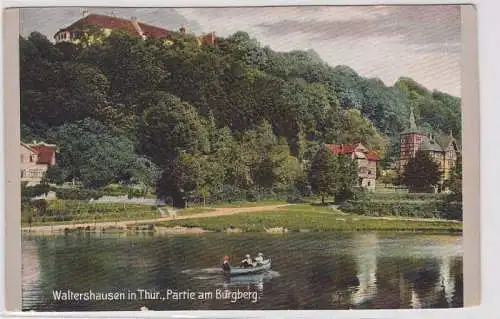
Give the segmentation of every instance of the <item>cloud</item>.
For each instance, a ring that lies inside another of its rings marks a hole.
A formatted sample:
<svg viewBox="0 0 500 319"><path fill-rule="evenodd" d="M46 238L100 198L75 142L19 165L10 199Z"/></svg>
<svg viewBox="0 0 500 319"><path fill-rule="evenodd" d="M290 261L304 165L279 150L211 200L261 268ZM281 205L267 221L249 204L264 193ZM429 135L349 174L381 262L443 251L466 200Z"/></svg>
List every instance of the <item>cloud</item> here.
<svg viewBox="0 0 500 319"><path fill-rule="evenodd" d="M435 6L403 6L381 7L361 7L357 8L360 14L350 19L343 19L334 14L336 9L324 8L330 10L331 18L311 20L298 18L294 19L288 18L280 21L259 23L257 27L262 29L267 35L286 36L292 33L300 32L309 34L315 40L331 41L337 39L344 39L361 40L372 37L384 37L390 39L396 39L406 44L427 46L425 50L442 50L440 43L455 52L459 52L459 45L461 41L461 34L460 11L459 6Z"/></svg>

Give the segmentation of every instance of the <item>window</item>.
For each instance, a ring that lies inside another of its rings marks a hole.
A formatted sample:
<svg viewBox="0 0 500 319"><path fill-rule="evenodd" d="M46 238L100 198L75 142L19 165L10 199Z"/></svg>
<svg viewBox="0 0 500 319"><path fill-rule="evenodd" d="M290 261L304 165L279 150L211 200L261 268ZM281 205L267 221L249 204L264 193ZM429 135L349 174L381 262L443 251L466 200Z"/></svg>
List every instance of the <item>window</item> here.
<svg viewBox="0 0 500 319"><path fill-rule="evenodd" d="M30 155L30 162L34 162L35 160L35 156L34 155Z"/></svg>
<svg viewBox="0 0 500 319"><path fill-rule="evenodd" d="M24 178L25 176L25 171L23 170L21 170L21 178Z"/></svg>
<svg viewBox="0 0 500 319"><path fill-rule="evenodd" d="M371 181L368 181L367 184L367 186L371 186Z"/></svg>
<svg viewBox="0 0 500 319"><path fill-rule="evenodd" d="M24 161L24 156L25 155L21 154L21 163L25 162Z"/></svg>

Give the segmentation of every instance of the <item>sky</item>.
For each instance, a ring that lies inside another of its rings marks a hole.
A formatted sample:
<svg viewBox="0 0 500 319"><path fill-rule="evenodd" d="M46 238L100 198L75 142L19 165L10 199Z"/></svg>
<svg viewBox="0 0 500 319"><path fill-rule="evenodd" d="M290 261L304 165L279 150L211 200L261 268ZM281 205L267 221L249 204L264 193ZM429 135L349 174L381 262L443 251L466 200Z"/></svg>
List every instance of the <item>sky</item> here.
<svg viewBox="0 0 500 319"><path fill-rule="evenodd" d="M277 51L304 50L313 49L331 66L347 65L363 76L380 78L387 85L391 86L400 76L410 77L431 90L438 90L460 97L460 78L461 26L460 7L455 5L423 5L421 6L330 6L227 8L87 8L90 13L113 15L125 18L135 17L142 22L170 29L176 30L184 24L194 33L205 33L215 31L218 36L227 36L239 31L245 31L255 38L264 46L268 46ZM38 31L51 39L57 30L67 26L81 18L82 8L68 7L58 8L21 8L21 35L26 36L33 31Z"/></svg>

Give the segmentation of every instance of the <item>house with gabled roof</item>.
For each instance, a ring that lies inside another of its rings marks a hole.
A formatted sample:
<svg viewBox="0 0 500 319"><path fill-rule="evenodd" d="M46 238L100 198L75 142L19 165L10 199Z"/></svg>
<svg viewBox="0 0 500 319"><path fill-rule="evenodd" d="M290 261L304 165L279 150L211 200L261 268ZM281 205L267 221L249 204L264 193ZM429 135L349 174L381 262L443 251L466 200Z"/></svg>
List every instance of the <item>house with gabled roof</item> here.
<svg viewBox="0 0 500 319"><path fill-rule="evenodd" d="M82 18L81 18L69 26L58 30L54 36L56 43L67 42L80 43L77 34L83 30L86 27L92 26L100 28L104 36L108 36L115 30L123 31L132 36L137 36L144 39L153 38L169 38L173 31L141 22L136 17L132 17L129 19L113 16L89 13L85 10L82 14ZM215 32L208 33L199 37L200 44L215 44ZM187 28L183 25L178 32L183 33L187 33Z"/></svg>
<svg viewBox="0 0 500 319"><path fill-rule="evenodd" d="M401 175L403 172L409 160L414 157L417 151L423 151L428 153L436 162L438 164L441 171L441 184L450 177L450 172L456 163L457 157L461 151L458 143L451 131L448 135L444 135L436 137L432 134L418 128L416 124L415 117L412 108L410 111L410 124L408 129L400 133L400 155L398 168Z"/></svg>
<svg viewBox="0 0 500 319"><path fill-rule="evenodd" d="M372 191L376 188L377 168L377 162L380 160L377 152L368 149L360 143L355 143L351 144L324 144L335 155L342 155L350 157L358 163L358 186L366 189Z"/></svg>
<svg viewBox="0 0 500 319"><path fill-rule="evenodd" d="M34 142L30 144L20 142L20 155L21 183L25 183L29 186L33 186L39 184L45 175L49 167L56 164L56 155L57 149L56 145L51 144Z"/></svg>

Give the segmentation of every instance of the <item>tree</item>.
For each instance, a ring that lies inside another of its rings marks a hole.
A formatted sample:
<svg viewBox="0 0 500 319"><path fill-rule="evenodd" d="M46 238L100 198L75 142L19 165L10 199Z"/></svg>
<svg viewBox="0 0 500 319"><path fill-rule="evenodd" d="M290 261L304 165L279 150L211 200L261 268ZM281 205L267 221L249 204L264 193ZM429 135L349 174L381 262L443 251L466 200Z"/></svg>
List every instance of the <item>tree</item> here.
<svg viewBox="0 0 500 319"><path fill-rule="evenodd" d="M433 160L428 152L421 151L417 151L416 155L408 161L404 170L402 177L402 183L408 187L412 191L416 192L423 191L429 191L430 188L437 186L441 176L439 165Z"/></svg>
<svg viewBox="0 0 500 319"><path fill-rule="evenodd" d="M335 198L336 202L345 200L351 198L353 195L353 187L357 184L358 176L358 166L356 161L350 157L341 155L337 157L336 182L337 186L336 187Z"/></svg>
<svg viewBox="0 0 500 319"><path fill-rule="evenodd" d="M146 192L155 187L158 181L161 176L162 170L154 163L146 157L142 156L137 156L136 160L133 164L128 174L130 175L130 181L137 184L143 186Z"/></svg>
<svg viewBox="0 0 500 319"><path fill-rule="evenodd" d="M78 60L89 65L99 68L106 76L110 83L110 89L109 96L112 101L126 105L133 110L136 103L136 97L141 93L147 91L156 91L167 77L168 73L165 68L160 59L156 58L156 51L154 46L148 44L139 37L132 36L123 31L113 31L109 37L103 38L97 35L100 39L97 43L102 42L102 45L92 45L83 50L79 56ZM90 40L94 39L92 32Z"/></svg>
<svg viewBox="0 0 500 319"><path fill-rule="evenodd" d="M94 44L102 44L103 40L106 36L103 30L100 26L96 25L85 25L85 26L77 28L73 31L73 38L77 44L84 48L88 47Z"/></svg>
<svg viewBox="0 0 500 319"><path fill-rule="evenodd" d="M243 135L242 143L241 154L246 164L250 169L252 181L255 186L270 189L274 187L286 188L283 183L287 180L293 184L294 177L298 163L290 160L290 150L284 138L279 138L273 133L271 125L264 120L255 130L248 131Z"/></svg>
<svg viewBox="0 0 500 319"><path fill-rule="evenodd" d="M46 63L26 66L21 78L21 119L23 123L43 122L50 126L57 126L68 122L82 120L89 117L98 117L101 112L108 104L107 90L109 89L109 83L106 77L100 70L84 64L72 62Z"/></svg>
<svg viewBox="0 0 500 319"><path fill-rule="evenodd" d="M445 216L448 218L461 220L463 217L462 194L462 157L460 153L457 158L456 162L450 173L450 177L445 183L446 186L448 186L451 192L447 197L444 204L444 210L446 214Z"/></svg>
<svg viewBox="0 0 500 319"><path fill-rule="evenodd" d="M171 197L173 200L173 206L183 208L187 205L189 194L196 191L200 192L203 188L205 183L206 172L203 170L204 166L204 158L200 158L192 155L185 152L181 152L178 157L171 161L164 170L157 187L157 194L161 197Z"/></svg>
<svg viewBox="0 0 500 319"><path fill-rule="evenodd" d="M384 155L389 144L387 137L379 133L377 129L369 119L363 116L359 110L349 109L344 112L342 118L344 124L340 143L360 143L369 149L377 151L382 156Z"/></svg>
<svg viewBox="0 0 500 319"><path fill-rule="evenodd" d="M452 193L452 196L455 200L462 201L462 158L461 153L459 156L458 154L455 164L451 170L449 179L446 182L446 187L447 185Z"/></svg>
<svg viewBox="0 0 500 319"><path fill-rule="evenodd" d="M45 177L48 181L57 185L61 185L68 180L66 180L70 174L68 171L59 164L55 164L57 165L51 166L49 167L46 172Z"/></svg>
<svg viewBox="0 0 500 319"><path fill-rule="evenodd" d="M140 131L141 151L152 159L159 167L165 166L167 162L173 160L182 151L192 154L199 152L207 152L209 148L208 134L205 126L195 108L189 104L172 95L166 94L160 102L145 111L142 126Z"/></svg>
<svg viewBox="0 0 500 319"><path fill-rule="evenodd" d="M313 193L320 195L324 205L325 202L325 197L329 195L334 195L337 190L337 170L336 159L333 153L327 147L322 147L318 152L312 161L308 177L309 182L312 188Z"/></svg>
<svg viewBox="0 0 500 319"><path fill-rule="evenodd" d="M380 182L384 184L388 184L397 185L398 181L398 175L396 171L394 170L389 170L384 173L386 174L381 175L380 180ZM378 167L377 170L378 171L379 171Z"/></svg>
<svg viewBox="0 0 500 319"><path fill-rule="evenodd" d="M49 174L54 181L70 180L74 179L80 181L88 188L99 188L113 182L117 182L127 177L132 166L136 161L137 156L134 151L134 146L132 142L125 137L112 135L106 126L99 122L91 119L85 119L85 120L67 124L57 127L53 132L49 133L51 137L50 141L59 146L59 150L57 168Z"/></svg>

